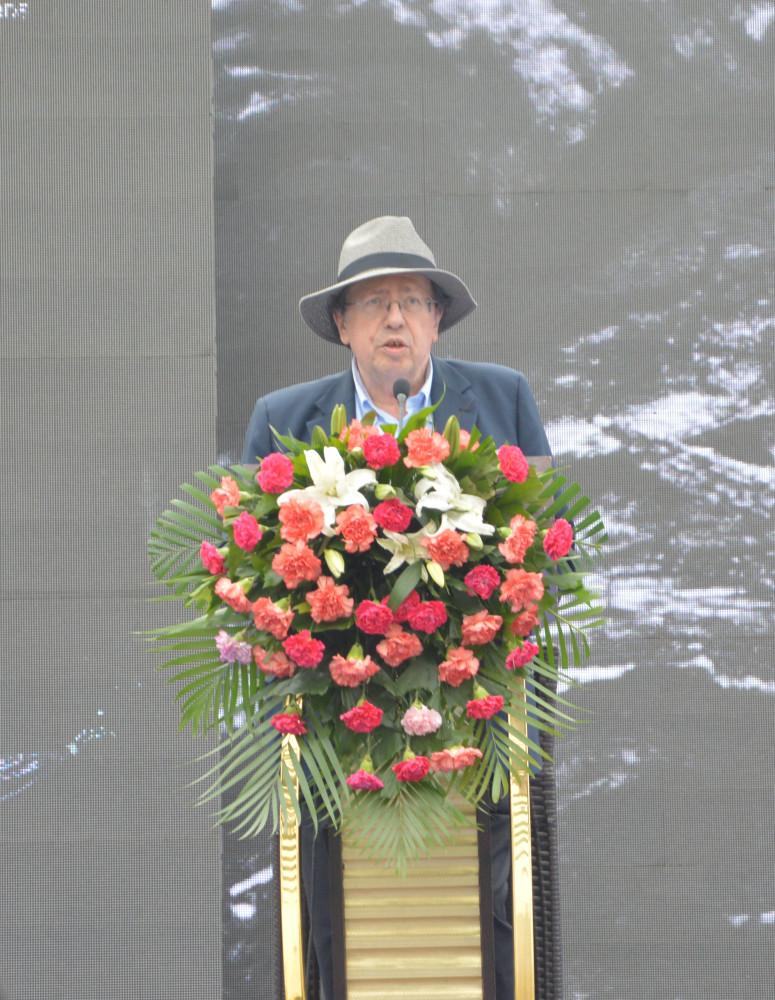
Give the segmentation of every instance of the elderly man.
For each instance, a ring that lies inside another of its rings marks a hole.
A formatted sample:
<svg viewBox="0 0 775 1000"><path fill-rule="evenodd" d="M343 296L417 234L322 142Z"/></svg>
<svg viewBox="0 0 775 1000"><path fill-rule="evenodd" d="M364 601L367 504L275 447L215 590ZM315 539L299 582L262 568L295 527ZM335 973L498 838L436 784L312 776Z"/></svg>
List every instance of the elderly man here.
<svg viewBox="0 0 775 1000"><path fill-rule="evenodd" d="M248 464L278 448L270 429L308 441L316 424L328 428L333 406L343 403L349 420L375 410L379 421L394 423L401 412L396 385L402 382L408 415L441 400L433 419L440 430L453 413L468 431L474 424L498 443L518 444L528 456L551 454L534 400L523 374L499 365L432 358L431 350L441 333L471 313L477 306L468 289L456 275L436 267L434 256L407 218L389 216L373 219L354 230L343 243L336 283L300 299L300 315L315 334L332 343L350 347L352 365L341 373L275 391L257 401L246 433L242 461ZM514 1000L513 943L509 909L510 848L508 806L501 800L490 819L496 1000ZM332 975L327 842L324 835L313 840L311 825L302 825L302 865L322 991L326 1000L335 1000Z"/></svg>

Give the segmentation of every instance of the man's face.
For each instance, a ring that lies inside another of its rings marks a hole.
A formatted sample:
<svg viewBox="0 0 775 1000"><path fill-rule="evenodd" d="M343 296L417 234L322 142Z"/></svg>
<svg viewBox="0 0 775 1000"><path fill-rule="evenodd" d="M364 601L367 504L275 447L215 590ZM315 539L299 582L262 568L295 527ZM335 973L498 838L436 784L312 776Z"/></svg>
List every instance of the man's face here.
<svg viewBox="0 0 775 1000"><path fill-rule="evenodd" d="M367 388L391 391L394 380L402 377L408 379L413 393L418 391L424 380L432 345L436 342L442 311L437 304L425 305L433 296L431 282L423 276L409 274L372 278L352 285L346 294L347 308L333 315L342 341L351 348ZM398 302L413 298L423 300L419 311L402 311ZM378 296L391 302L388 310L375 309L373 299Z"/></svg>

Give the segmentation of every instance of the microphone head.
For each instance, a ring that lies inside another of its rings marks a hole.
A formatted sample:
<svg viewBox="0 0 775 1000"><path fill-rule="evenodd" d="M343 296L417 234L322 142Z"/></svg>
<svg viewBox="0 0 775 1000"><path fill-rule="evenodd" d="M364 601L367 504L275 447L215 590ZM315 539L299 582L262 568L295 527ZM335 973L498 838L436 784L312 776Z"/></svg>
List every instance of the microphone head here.
<svg viewBox="0 0 775 1000"><path fill-rule="evenodd" d="M393 396L397 399L402 396L407 399L411 391L409 381L403 378L399 378L394 383L392 388Z"/></svg>

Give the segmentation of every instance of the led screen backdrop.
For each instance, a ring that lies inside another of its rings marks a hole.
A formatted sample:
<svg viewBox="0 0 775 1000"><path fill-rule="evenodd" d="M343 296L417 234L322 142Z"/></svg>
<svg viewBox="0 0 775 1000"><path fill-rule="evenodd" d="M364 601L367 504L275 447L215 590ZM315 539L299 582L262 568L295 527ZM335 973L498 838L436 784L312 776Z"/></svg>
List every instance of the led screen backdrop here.
<svg viewBox="0 0 775 1000"><path fill-rule="evenodd" d="M558 746L566 1000L716 1000L770 996L775 984L775 885L771 857L775 645L772 636L773 559L775 256L775 3L720 0L526 0L510 3L393 0L328 3L216 0L213 13L219 457L235 461L254 399L265 391L344 368L350 355L310 334L295 312L298 296L333 281L341 240L356 224L378 214L409 214L443 265L465 277L481 307L440 340L440 354L503 363L525 371L536 394L555 455L601 504L612 537L599 576L611 617L572 696L589 721ZM233 998L251 997L261 916L233 887L269 877L266 860L227 838L223 875L227 906L225 969Z"/></svg>

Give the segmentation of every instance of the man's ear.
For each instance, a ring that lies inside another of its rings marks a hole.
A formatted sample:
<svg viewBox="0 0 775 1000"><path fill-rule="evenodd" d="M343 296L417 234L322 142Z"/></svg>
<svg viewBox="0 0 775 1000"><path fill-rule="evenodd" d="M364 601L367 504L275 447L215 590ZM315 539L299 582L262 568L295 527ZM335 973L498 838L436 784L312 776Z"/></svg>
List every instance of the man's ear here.
<svg viewBox="0 0 775 1000"><path fill-rule="evenodd" d="M346 330L345 317L343 312L336 310L332 312L332 318L337 328L342 343L349 346L349 339Z"/></svg>

